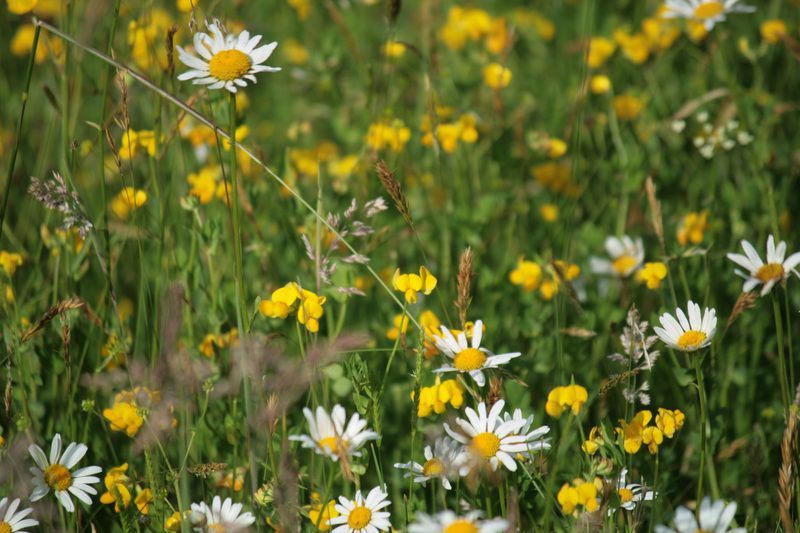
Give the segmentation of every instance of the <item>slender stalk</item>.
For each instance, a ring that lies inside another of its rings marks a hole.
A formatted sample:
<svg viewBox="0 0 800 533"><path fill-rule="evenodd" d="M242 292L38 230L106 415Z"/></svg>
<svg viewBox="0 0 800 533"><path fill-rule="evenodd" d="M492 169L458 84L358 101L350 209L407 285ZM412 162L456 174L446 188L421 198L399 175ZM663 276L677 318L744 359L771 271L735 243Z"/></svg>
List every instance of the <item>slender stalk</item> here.
<svg viewBox="0 0 800 533"><path fill-rule="evenodd" d="M657 514L657 508L658 496L657 491L660 460L660 454L657 450L655 457L655 462L653 480L653 498L651 501L651 513L648 531L651 533L653 532Z"/></svg>
<svg viewBox="0 0 800 533"><path fill-rule="evenodd" d="M780 305L777 298L773 292L772 300L776 331L777 341L777 345L779 360L779 374L778 378L780 382L781 393L784 410L784 416L787 416L789 412L790 400L787 382L787 365L784 350L783 325Z"/></svg>
<svg viewBox="0 0 800 533"><path fill-rule="evenodd" d="M22 103L18 120L16 135L13 151L12 151L6 178L5 189L5 194L3 199L2 210L0 213L0 239L2 238L4 222L9 198L11 194L11 185L17 156L20 146L25 113L30 92L30 87L33 69L35 64L35 57L37 52L41 27L36 25L27 71L25 89L21 96Z"/></svg>
<svg viewBox="0 0 800 533"><path fill-rule="evenodd" d="M696 501L699 502L702 500L703 492L703 482L705 474L705 464L707 452L707 437L706 433L707 417L707 403L700 357L694 355L693 360L696 374L700 406L701 418L700 424L701 430L701 450L698 483Z"/></svg>

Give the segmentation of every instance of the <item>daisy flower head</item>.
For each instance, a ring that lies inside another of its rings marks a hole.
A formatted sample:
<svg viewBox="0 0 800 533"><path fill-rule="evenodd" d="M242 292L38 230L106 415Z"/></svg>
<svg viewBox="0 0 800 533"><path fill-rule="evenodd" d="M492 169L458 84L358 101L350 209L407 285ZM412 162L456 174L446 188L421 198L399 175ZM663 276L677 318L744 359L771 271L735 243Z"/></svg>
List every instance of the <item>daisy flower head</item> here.
<svg viewBox="0 0 800 533"><path fill-rule="evenodd" d="M57 433L52 440L49 458L39 446L31 444L28 450L36 465L29 470L34 476L33 481L34 489L29 500L36 502L53 490L57 499L68 513L74 512L75 508L70 493L87 505L91 505L92 501L89 495L96 495L97 491L91 485L101 482L96 475L102 472L102 468L98 466L90 466L71 471L88 451L88 447L82 443L71 442L62 453L62 437Z"/></svg>
<svg viewBox="0 0 800 533"><path fill-rule="evenodd" d="M26 528L30 528L38 525L38 521L31 518L26 518L34 511L30 507L17 511L20 504L20 498L15 499L9 504L9 498L2 498L0 501L0 532L7 533L26 533Z"/></svg>
<svg viewBox="0 0 800 533"><path fill-rule="evenodd" d="M612 236L607 237L604 246L610 259L598 258L591 258L590 265L591 271L597 274L609 275L621 278L629 277L632 274L641 266L644 260L644 248L642 239L638 238L634 239L626 235L620 238Z"/></svg>
<svg viewBox="0 0 800 533"><path fill-rule="evenodd" d="M479 386L483 386L485 382L484 369L496 368L521 355L520 351L502 354L495 354L480 346L483 333L483 324L481 320L477 320L474 326L470 345L465 332L459 332L457 338L446 326L441 326L442 336L434 336L434 342L442 354L452 360L452 365L444 365L434 372L450 372L454 371L469 373Z"/></svg>
<svg viewBox="0 0 800 533"><path fill-rule="evenodd" d="M708 32L712 30L716 23L723 22L728 14L739 12L740 13L747 13L755 11L755 7L742 4L739 0L666 0L666 12L664 16L668 18L684 18L702 24Z"/></svg>
<svg viewBox="0 0 800 533"><path fill-rule="evenodd" d="M380 487L374 487L364 499L360 490L356 492L354 500L350 500L343 496L339 497L339 503L334 507L340 515L329 520L329 525L334 526L331 533L375 533L379 531L386 531L391 529L390 512L381 510L391 504L387 493Z"/></svg>
<svg viewBox="0 0 800 533"><path fill-rule="evenodd" d="M218 496L214 496L210 507L204 502L191 504L190 521L194 527L194 531L207 531L211 532L222 531L229 533L234 533L247 530L255 521L255 516L249 512L241 513L243 507L242 503L234 503L230 497L223 500Z"/></svg>
<svg viewBox="0 0 800 533"><path fill-rule="evenodd" d="M709 345L715 333L717 322L715 309L706 308L701 312L700 306L692 301L688 301L688 318L682 309L676 308L676 318L669 313L664 313L660 318L661 327L654 327L654 331L664 343L675 349L686 352L699 350Z"/></svg>
<svg viewBox="0 0 800 533"><path fill-rule="evenodd" d="M395 468L407 470L404 474L404 478L413 477L413 482L424 484L431 479L439 479L446 490L451 490L450 478L457 477L465 462L465 455L461 452L459 444L448 437L441 437L436 440L433 448L429 445L425 446L424 453L425 463L421 464L413 461L393 464Z"/></svg>
<svg viewBox="0 0 800 533"><path fill-rule="evenodd" d="M446 510L435 515L430 515L423 513L418 513L415 521L408 526L408 533L502 533L508 530L509 525L507 520L500 518L495 519L481 520L483 514L479 511L470 511L463 516L459 516L452 511Z"/></svg>
<svg viewBox="0 0 800 533"><path fill-rule="evenodd" d="M290 436L288 439L301 442L303 447L314 449L317 454L327 456L337 462L340 457L354 456L358 457L362 454L357 450L368 441L378 439L379 435L374 431L365 429L368 423L355 412L348 421L345 408L337 404L333 408L330 415L322 406L318 406L315 414L308 408L304 408L303 412L308 422L310 435Z"/></svg>
<svg viewBox="0 0 800 533"><path fill-rule="evenodd" d="M628 483L627 478L628 469L623 468L618 478L616 488L620 501L620 508L627 510L633 510L640 501L651 501L657 495L652 491L647 491L644 484ZM609 515L613 513L614 509L609 509Z"/></svg>
<svg viewBox="0 0 800 533"><path fill-rule="evenodd" d="M454 420L460 431L455 431L445 422L444 429L450 436L463 445L463 451L469 454L470 458L487 463L494 472L501 464L510 471L516 471L517 465L514 457L519 454L542 448L541 435L549 431L542 428L526 433L520 433L528 421L520 416L505 420L502 414L505 402L500 399L488 412L485 402L479 403L477 412L471 408L464 409L468 420L458 418Z"/></svg>
<svg viewBox="0 0 800 533"><path fill-rule="evenodd" d="M728 253L726 257L745 270L736 269L735 273L744 278L743 292L750 292L762 283L761 296L768 294L776 283L785 281L791 273L800 276L795 268L800 264L800 252L793 253L786 259L786 243L782 240L776 247L774 238L771 234L767 241L767 247L766 264L749 241L742 240L741 245L745 253L744 255L736 253Z"/></svg>
<svg viewBox="0 0 800 533"><path fill-rule="evenodd" d="M193 84L208 85L210 89L226 89L232 93L236 93L239 87L247 87L247 81L257 82L255 75L261 72L276 72L282 69L263 65L278 45L274 42L258 47L262 35L251 36L248 31L242 31L238 36L230 33L226 34L218 21L208 25L211 35L201 32L195 34L193 42L195 56L178 45L179 59L191 69L179 74L178 79L182 81L191 80Z"/></svg>
<svg viewBox="0 0 800 533"><path fill-rule="evenodd" d="M674 529L661 525L656 525L654 530L658 533L694 533L698 531L706 531L716 533L745 533L747 528L738 528L728 529L733 519L738 505L734 502L726 504L721 499L712 503L709 497L705 497L701 502L698 520L694 512L683 506L678 507L673 518Z"/></svg>
<svg viewBox="0 0 800 533"><path fill-rule="evenodd" d="M521 409L517 408L511 415L507 412L503 414L503 418L504 422L512 422L516 424L522 424L519 430L516 431L516 434L525 436L528 443L528 447L517 455L518 458L527 458L531 456L531 452L542 450L550 449L549 438L543 438L548 434L550 430L549 426L542 426L532 429L534 418L533 414L526 417L523 416Z"/></svg>

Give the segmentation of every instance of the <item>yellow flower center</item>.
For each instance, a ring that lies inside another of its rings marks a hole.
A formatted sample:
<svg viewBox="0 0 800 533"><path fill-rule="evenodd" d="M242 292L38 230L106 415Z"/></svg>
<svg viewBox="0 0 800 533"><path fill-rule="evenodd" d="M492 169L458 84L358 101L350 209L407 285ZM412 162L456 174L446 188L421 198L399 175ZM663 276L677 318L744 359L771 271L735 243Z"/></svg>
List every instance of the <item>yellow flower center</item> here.
<svg viewBox="0 0 800 533"><path fill-rule="evenodd" d="M465 520L458 520L453 522L448 526L444 529L443 533L479 533L478 529L472 522Z"/></svg>
<svg viewBox="0 0 800 533"><path fill-rule="evenodd" d="M323 450L328 449L333 453L336 454L339 452L340 445L343 451L347 450L348 445L347 441L336 436L332 436L330 437L326 437L318 441L318 444Z"/></svg>
<svg viewBox="0 0 800 533"><path fill-rule="evenodd" d="M712 1L699 4L694 11L694 16L699 19L706 19L718 16L723 13L725 9L723 3L718 1Z"/></svg>
<svg viewBox="0 0 800 533"><path fill-rule="evenodd" d="M630 489L624 488L618 490L618 492L620 499L623 504L630 502L633 498L633 493Z"/></svg>
<svg viewBox="0 0 800 533"><path fill-rule="evenodd" d="M224 525L220 524L212 524L207 526L207 530L210 532L219 533L226 533L226 529Z"/></svg>
<svg viewBox="0 0 800 533"><path fill-rule="evenodd" d="M372 511L367 507L362 505L355 508L351 511L348 517L348 525L351 529L358 530L365 528L370 523L372 516Z"/></svg>
<svg viewBox="0 0 800 533"><path fill-rule="evenodd" d="M55 463L46 468L44 472L44 480L48 486L55 490L64 491L68 489L72 484L72 477L70 471L61 464Z"/></svg>
<svg viewBox="0 0 800 533"><path fill-rule="evenodd" d="M683 333L678 339L677 344L680 348L695 348L701 344L705 340L707 336L704 332L694 330L690 330Z"/></svg>
<svg viewBox="0 0 800 533"><path fill-rule="evenodd" d="M632 269L637 265L637 261L634 257L627 255L623 255L614 260L612 264L613 269L620 275L625 275Z"/></svg>
<svg viewBox="0 0 800 533"><path fill-rule="evenodd" d="M240 78L246 74L250 70L251 64L250 58L244 53L238 50L225 50L215 54L209 62L209 71L211 75L219 80L229 81Z"/></svg>
<svg viewBox="0 0 800 533"><path fill-rule="evenodd" d="M441 460L436 458L432 458L426 462L423 466L422 471L423 475L430 477L435 477L441 475L444 471L444 465Z"/></svg>
<svg viewBox="0 0 800 533"><path fill-rule="evenodd" d="M481 350L474 348L468 348L459 352L454 359L454 366L461 371L470 371L482 368L486 360L486 356Z"/></svg>
<svg viewBox="0 0 800 533"><path fill-rule="evenodd" d="M769 263L760 267L756 273L756 277L764 283L782 278L785 272L782 264L778 263Z"/></svg>
<svg viewBox="0 0 800 533"><path fill-rule="evenodd" d="M496 454L500 447L500 439L495 434L488 432L484 432L473 437L471 444L473 450L485 458L491 458Z"/></svg>
<svg viewBox="0 0 800 533"><path fill-rule="evenodd" d="M2 521L4 522L0 522L0 533L12 533L12 529L10 525L6 522Z"/></svg>

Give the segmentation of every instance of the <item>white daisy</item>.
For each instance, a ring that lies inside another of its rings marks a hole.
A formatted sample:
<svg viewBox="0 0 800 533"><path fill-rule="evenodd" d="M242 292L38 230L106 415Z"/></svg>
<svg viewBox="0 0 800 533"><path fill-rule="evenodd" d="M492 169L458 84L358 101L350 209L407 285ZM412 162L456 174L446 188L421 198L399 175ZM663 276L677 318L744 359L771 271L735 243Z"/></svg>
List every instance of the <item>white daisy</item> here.
<svg viewBox="0 0 800 533"><path fill-rule="evenodd" d="M462 432L452 430L446 422L443 426L448 434L463 445L463 451L470 454L471 458L488 463L492 470L497 470L501 462L509 471L516 471L517 467L514 456L536 448L538 442L531 442L531 436L538 440L546 431L542 432L540 428L526 434L519 433L526 424L526 420L519 418L505 421L501 415L505 402L500 400L492 406L487 416L486 405L483 401L478 406L477 412L469 407L464 410L468 420L458 418L454 421Z"/></svg>
<svg viewBox="0 0 800 533"><path fill-rule="evenodd" d="M673 348L683 351L694 351L705 347L709 345L715 333L717 322L715 309L705 308L701 316L700 306L692 301L688 301L688 318L681 308L676 309L677 320L669 313L664 313L660 318L661 327L654 327L654 331L664 343Z"/></svg>
<svg viewBox="0 0 800 533"><path fill-rule="evenodd" d="M255 522L255 516L249 512L241 513L243 507L242 503L235 503L228 497L223 502L219 496L214 496L210 507L204 502L191 504L191 510L190 519L195 531L206 532L212 532L223 531L227 533L234 533L245 530Z"/></svg>
<svg viewBox="0 0 800 533"><path fill-rule="evenodd" d="M453 359L453 364L443 366L434 372L449 372L453 371L468 372L479 386L483 386L486 382L482 370L498 367L521 355L520 351L516 352L496 355L485 348L480 347L483 331L483 324L481 320L476 320L470 345L464 332L460 332L457 339L447 327L441 326L442 336L434 336L434 341L438 349L447 357Z"/></svg>
<svg viewBox="0 0 800 533"><path fill-rule="evenodd" d="M534 416L530 414L527 418L522 415L522 412L520 408L514 410L513 414L504 413L503 418L505 422L522 423L520 429L516 431L516 434L525 436L528 444L527 448L518 454L525 458L530 457L532 452L543 450L550 449L549 438L543 438L550 430L549 426L541 426L532 430Z"/></svg>
<svg viewBox="0 0 800 533"><path fill-rule="evenodd" d="M193 84L209 85L209 89L219 89L224 88L233 93L237 93L238 87L247 87L246 79L256 84L255 74L262 72L278 72L280 68L262 65L270 56L277 46L277 41L256 48L262 38L261 35L250 36L249 32L243 31L237 36L233 34L225 35L218 22L208 25L211 35L200 32L195 34L193 42L195 55L191 54L181 47L177 46L180 60L191 69L177 76L179 80L193 80Z"/></svg>
<svg viewBox="0 0 800 533"><path fill-rule="evenodd" d="M642 264L644 260L644 248L642 239L638 238L635 240L625 234L622 238L611 236L607 237L605 241L605 249L610 259L598 258L595 257L590 259L590 269L597 274L610 275L622 278L628 277L638 269Z"/></svg>
<svg viewBox="0 0 800 533"><path fill-rule="evenodd" d="M354 413L348 423L345 409L338 404L333 407L330 417L322 406L317 407L315 416L309 408L304 408L303 412L308 422L310 435L289 436L290 440L301 442L304 448L311 448L321 455L325 455L336 461L342 456L358 456L362 454L358 451L367 441L379 439L379 435L374 431L365 429L367 425L367 421L361 418L358 413Z"/></svg>
<svg viewBox="0 0 800 533"><path fill-rule="evenodd" d="M392 527L389 520L390 512L380 510L391 504L387 493L379 487L374 487L364 499L360 491L357 491L354 500L349 500L343 496L339 497L339 504L334 505L336 510L340 515L329 520L331 526L339 526L332 529L331 533L375 533L388 530Z"/></svg>
<svg viewBox="0 0 800 533"><path fill-rule="evenodd" d="M707 31L712 30L715 24L724 21L727 15L731 13L739 12L743 13L755 11L755 7L740 4L740 0L666 0L665 4L667 8L666 12L664 16L668 18L683 18L695 21L703 24Z"/></svg>
<svg viewBox="0 0 800 533"><path fill-rule="evenodd" d="M761 297L770 292L774 285L787 279L790 273L800 276L796 268L800 262L800 251L785 258L787 245L783 240L775 247L774 237L770 235L767 242L767 259L766 264L762 261L752 244L745 240L740 241L745 254L731 253L726 254L729 259L746 270L735 270L736 274L744 278L743 292L748 292L756 288L759 284L763 284L761 291Z"/></svg>
<svg viewBox="0 0 800 533"><path fill-rule="evenodd" d="M694 512L683 506L678 507L673 518L674 529L660 525L655 526L655 532L660 533L694 533L698 531L713 533L746 533L746 528L740 528L728 529L735 515L737 505L734 501L726 505L721 499L712 503L709 497L705 497L701 503L699 515L699 524Z"/></svg>
<svg viewBox="0 0 800 533"><path fill-rule="evenodd" d="M621 503L620 508L627 510L633 510L640 501L652 501L656 495L653 491L646 491L644 484L628 483L626 479L628 470L623 468L618 478L616 489ZM616 510L610 508L608 512L610 516Z"/></svg>
<svg viewBox="0 0 800 533"><path fill-rule="evenodd" d="M69 512L74 512L75 508L70 493L87 505L92 505L90 495L96 495L97 491L90 485L101 482L96 475L102 472L101 466L89 466L71 472L72 468L82 459L89 449L85 444L72 442L67 447L61 455L62 440L60 434L56 434L51 444L49 460L42 449L33 443L27 449L37 466L29 468L33 476L34 489L29 500L33 502L40 500L52 489L61 505Z"/></svg>
<svg viewBox="0 0 800 533"><path fill-rule="evenodd" d="M440 479L443 486L446 490L451 490L450 478L457 477L465 462L465 458L458 443L447 437L439 437L435 442L433 450L430 445L426 445L424 450L425 464L420 464L414 461L393 464L395 468L408 470L404 474L404 478L414 477L413 481L417 483L426 484L429 479Z"/></svg>
<svg viewBox="0 0 800 533"><path fill-rule="evenodd" d="M501 518L485 520L480 520L483 514L479 511L471 511L461 517L452 511L446 510L433 516L418 512L415 522L408 525L408 533L455 533L459 532L468 533L503 533L507 531L509 526L508 521Z"/></svg>
<svg viewBox="0 0 800 533"><path fill-rule="evenodd" d="M13 500L6 510L9 499L3 497L0 501L0 532L5 533L27 533L24 529L36 526L40 523L36 519L25 518L32 513L33 509L29 507L16 512L21 502L19 498Z"/></svg>

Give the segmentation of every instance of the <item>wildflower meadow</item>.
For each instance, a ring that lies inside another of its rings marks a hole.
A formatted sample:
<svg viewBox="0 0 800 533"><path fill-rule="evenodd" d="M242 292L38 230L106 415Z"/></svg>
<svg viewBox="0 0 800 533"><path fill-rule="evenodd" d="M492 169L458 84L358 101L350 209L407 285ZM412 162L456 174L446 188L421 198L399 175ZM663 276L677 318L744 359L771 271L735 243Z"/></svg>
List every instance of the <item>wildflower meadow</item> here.
<svg viewBox="0 0 800 533"><path fill-rule="evenodd" d="M664 533L793 532L799 529L800 295L800 1L790 0L0 0L0 532L193 532L472 533L602 531Z"/></svg>

